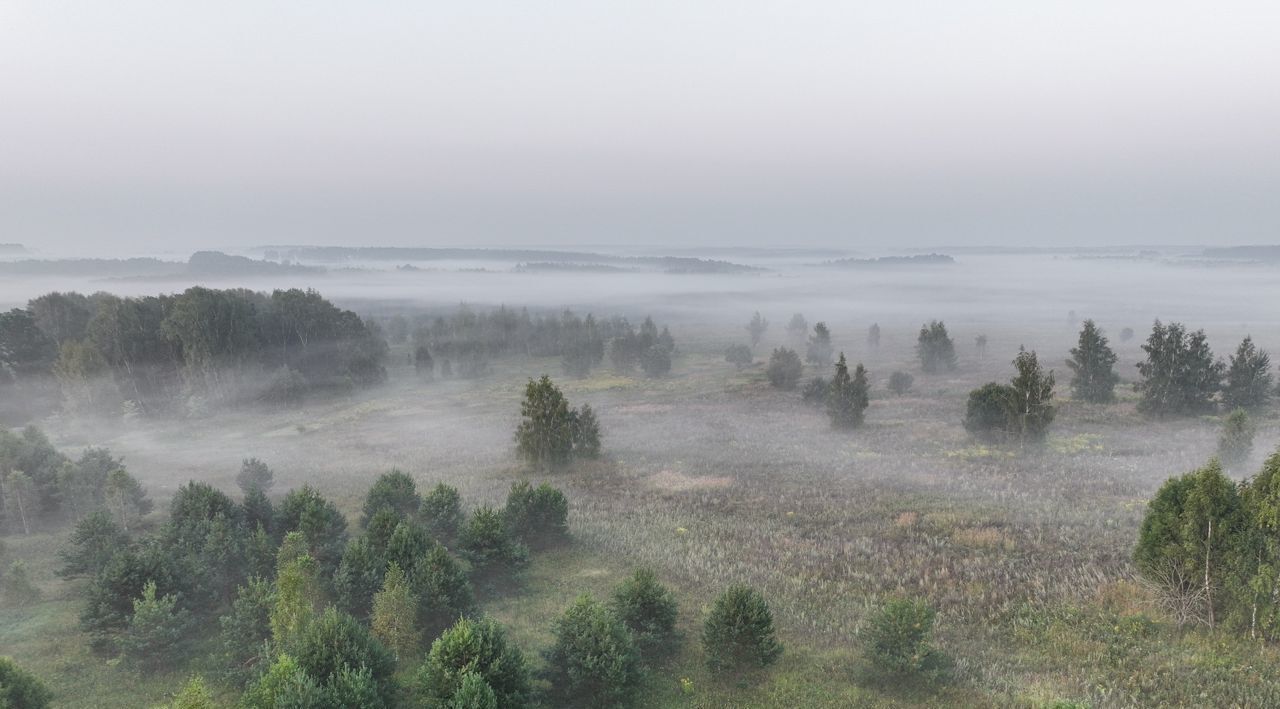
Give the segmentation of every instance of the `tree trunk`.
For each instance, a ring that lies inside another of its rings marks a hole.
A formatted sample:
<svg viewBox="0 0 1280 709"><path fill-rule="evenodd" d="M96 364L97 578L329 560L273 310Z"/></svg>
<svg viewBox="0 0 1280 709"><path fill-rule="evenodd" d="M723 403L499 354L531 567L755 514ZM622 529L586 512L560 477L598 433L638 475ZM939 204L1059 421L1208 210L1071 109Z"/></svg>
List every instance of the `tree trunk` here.
<svg viewBox="0 0 1280 709"><path fill-rule="evenodd" d="M1208 615L1209 625L1211 629L1215 627L1214 608L1212 596L1210 580L1210 557L1212 545L1212 532L1213 524L1212 519L1209 519L1206 540L1204 581L1204 585L1206 600L1208 607Z"/></svg>

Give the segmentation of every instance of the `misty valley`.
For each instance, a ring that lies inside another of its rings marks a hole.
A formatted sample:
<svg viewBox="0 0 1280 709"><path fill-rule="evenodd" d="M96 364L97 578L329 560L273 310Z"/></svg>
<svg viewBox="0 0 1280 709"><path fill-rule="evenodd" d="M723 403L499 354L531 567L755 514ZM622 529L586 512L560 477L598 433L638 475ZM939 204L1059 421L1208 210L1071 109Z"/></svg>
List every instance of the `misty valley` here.
<svg viewBox="0 0 1280 709"><path fill-rule="evenodd" d="M1266 706L1280 703L1280 463L1276 384L1268 354L1280 346L1275 252L1171 247L948 250L868 253L806 249L526 250L269 247L241 252L111 259L42 257L14 245L0 257L0 694L11 707L429 707Z"/></svg>

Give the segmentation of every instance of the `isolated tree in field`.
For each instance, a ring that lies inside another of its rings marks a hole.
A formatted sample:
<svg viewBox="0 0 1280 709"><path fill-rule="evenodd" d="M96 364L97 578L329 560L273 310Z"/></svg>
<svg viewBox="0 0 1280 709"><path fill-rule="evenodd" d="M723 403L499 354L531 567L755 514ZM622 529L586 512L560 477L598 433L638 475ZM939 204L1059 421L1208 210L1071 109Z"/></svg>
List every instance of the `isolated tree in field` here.
<svg viewBox="0 0 1280 709"><path fill-rule="evenodd" d="M418 511L421 501L417 493L414 480L408 475L398 470L392 470L379 477L369 489L363 507L361 526L366 528L372 516L383 508L392 509L401 519L411 519Z"/></svg>
<svg viewBox="0 0 1280 709"><path fill-rule="evenodd" d="M878 671L888 675L900 676L926 673L937 667L939 658L930 644L936 613L924 599L909 599L897 598L888 601L872 615L863 636L865 656Z"/></svg>
<svg viewBox="0 0 1280 709"><path fill-rule="evenodd" d="M1235 354L1231 357L1226 373L1226 380L1222 393L1223 403L1229 409L1241 408L1246 409L1261 407L1267 403L1272 393L1272 378L1268 353L1257 348L1248 335L1240 344Z"/></svg>
<svg viewBox="0 0 1280 709"><path fill-rule="evenodd" d="M1120 377L1113 371L1117 357L1110 347L1106 338L1092 319L1085 321L1079 336L1078 345L1070 351L1071 357L1067 360L1067 364L1074 374L1071 384L1073 396L1081 400L1093 403L1108 403L1114 400L1114 388Z"/></svg>
<svg viewBox="0 0 1280 709"><path fill-rule="evenodd" d="M832 361L833 349L830 331L824 322L819 322L814 325L813 334L809 337L805 360L815 366L824 367L830 365Z"/></svg>
<svg viewBox="0 0 1280 709"><path fill-rule="evenodd" d="M739 370L751 364L753 360L752 349L744 345L739 344L730 346L725 352L725 360L734 365Z"/></svg>
<svg viewBox="0 0 1280 709"><path fill-rule="evenodd" d="M971 435L988 442L999 442L1009 434L1009 413L1014 395L1010 386L994 382L990 382L970 392L967 400L965 416L963 422L964 427Z"/></svg>
<svg viewBox="0 0 1280 709"><path fill-rule="evenodd" d="M804 316L799 313L795 313L791 318L788 324L787 329L788 335L794 340L801 340L808 334L809 328L808 323Z"/></svg>
<svg viewBox="0 0 1280 709"><path fill-rule="evenodd" d="M908 392L911 388L914 382L913 376L906 372L896 371L891 374L888 383L888 389L895 395L900 396Z"/></svg>
<svg viewBox="0 0 1280 709"><path fill-rule="evenodd" d="M0 706L15 709L45 709L51 705L54 695L37 677L19 666L10 657L0 657Z"/></svg>
<svg viewBox="0 0 1280 709"><path fill-rule="evenodd" d="M584 404L571 413L571 449L573 457L577 459L598 459L601 453L600 426L594 411L589 404Z"/></svg>
<svg viewBox="0 0 1280 709"><path fill-rule="evenodd" d="M918 336L916 350L923 372L932 374L941 371L953 371L956 367L956 357L954 345L943 322L935 320L922 326Z"/></svg>
<svg viewBox="0 0 1280 709"><path fill-rule="evenodd" d="M178 599L171 595L157 597L155 581L149 581L144 587L142 596L134 601L134 611L127 630L120 639L120 649L130 663L147 672L153 672L180 662L184 657L187 637L192 621L189 613L177 605Z"/></svg>
<svg viewBox="0 0 1280 709"><path fill-rule="evenodd" d="M416 652L420 635L415 626L418 600L414 595L403 570L395 562L391 562L386 572L382 588L373 596L371 627L373 635L377 638L399 658L409 657Z"/></svg>
<svg viewBox="0 0 1280 709"><path fill-rule="evenodd" d="M255 489L265 493L270 491L274 483L274 474L267 464L256 458L247 458L242 461L241 469L236 478L237 485L243 494L247 495Z"/></svg>
<svg viewBox="0 0 1280 709"><path fill-rule="evenodd" d="M975 347L977 355L980 360L984 360L986 356L988 347L988 336L985 334L980 334L975 337Z"/></svg>
<svg viewBox="0 0 1280 709"><path fill-rule="evenodd" d="M1214 360L1203 329L1189 334L1180 323L1171 323L1166 326L1157 320L1147 341L1141 348L1147 353L1147 359L1137 364L1141 380L1137 387L1142 397L1138 405L1139 411L1156 416L1190 415L1213 411L1213 396L1218 392L1225 367L1222 362Z"/></svg>
<svg viewBox="0 0 1280 709"><path fill-rule="evenodd" d="M773 352L766 370L766 375L772 386L785 390L793 390L798 383L802 372L802 364L796 351L785 348L777 348Z"/></svg>
<svg viewBox="0 0 1280 709"><path fill-rule="evenodd" d="M499 707L521 709L531 705L531 683L526 661L519 649L509 641L503 628L491 618L472 619L462 618L435 640L418 674L417 682L419 699L427 706L453 707L451 703L460 695L469 675L479 675L492 691Z"/></svg>
<svg viewBox="0 0 1280 709"><path fill-rule="evenodd" d="M460 526L465 518L461 508L461 499L457 488L439 482L429 493L422 498L418 514L418 521L439 540L450 542L456 535Z"/></svg>
<svg viewBox="0 0 1280 709"><path fill-rule="evenodd" d="M520 454L529 462L536 465L551 467L567 464L571 459L573 451L573 416L567 400L547 375L543 375L538 381L529 380L521 407L522 420L516 431L516 439Z"/></svg>
<svg viewBox="0 0 1280 709"><path fill-rule="evenodd" d="M868 328L867 339L867 344L870 350L874 350L878 349L881 339L881 329L878 323L874 323Z"/></svg>
<svg viewBox="0 0 1280 709"><path fill-rule="evenodd" d="M752 667L762 667L773 663L783 652L783 645L777 640L773 626L773 616L768 604L760 594L750 587L734 585L719 596L704 623L702 642L708 665L713 672L736 672Z"/></svg>
<svg viewBox="0 0 1280 709"><path fill-rule="evenodd" d="M565 541L568 537L567 515L568 511L567 499L561 491L544 483L535 488L525 480L512 484L503 513L508 527L513 535L532 547L543 547Z"/></svg>
<svg viewBox="0 0 1280 709"><path fill-rule="evenodd" d="M764 334L768 330L769 324L768 320L762 317L757 310L746 327L750 337L752 351L758 345Z"/></svg>
<svg viewBox="0 0 1280 709"><path fill-rule="evenodd" d="M837 362L827 397L827 411L834 427L842 429L854 429L863 423L865 410L869 404L869 389L865 368L859 363L856 367L854 375L850 377L845 357L842 352Z"/></svg>
<svg viewBox="0 0 1280 709"><path fill-rule="evenodd" d="M641 671L639 654L629 629L608 607L585 593L571 605L553 626L554 643L547 655L548 673L554 692L561 701L590 706L614 706L626 702L640 679Z"/></svg>
<svg viewBox="0 0 1280 709"><path fill-rule="evenodd" d="M1243 409L1237 408L1225 418L1218 443L1218 456L1223 466L1228 470L1239 470L1247 461L1252 451L1256 429L1247 412Z"/></svg>
<svg viewBox="0 0 1280 709"><path fill-rule="evenodd" d="M1189 620L1202 621L1214 627L1222 601L1220 592L1229 569L1230 556L1237 543L1241 516L1240 498L1235 484L1223 474L1220 464L1215 458L1202 468L1166 482L1151 501L1142 522L1134 555L1135 564L1147 579L1161 590L1180 623Z"/></svg>
<svg viewBox="0 0 1280 709"><path fill-rule="evenodd" d="M1009 429L1022 443L1043 441L1056 414L1056 408L1053 403L1054 375L1052 371L1046 372L1040 367L1035 351L1028 351L1021 350L1013 362L1016 373L1009 386Z"/></svg>
<svg viewBox="0 0 1280 709"><path fill-rule="evenodd" d="M614 589L610 602L610 608L631 632L638 646L645 652L670 649L675 638L675 628L678 612L678 607L674 595L660 583L652 570L643 568L637 570Z"/></svg>
<svg viewBox="0 0 1280 709"><path fill-rule="evenodd" d="M1120 340L1122 343L1126 343L1132 340L1135 335L1133 328L1129 327L1123 327L1120 332Z"/></svg>

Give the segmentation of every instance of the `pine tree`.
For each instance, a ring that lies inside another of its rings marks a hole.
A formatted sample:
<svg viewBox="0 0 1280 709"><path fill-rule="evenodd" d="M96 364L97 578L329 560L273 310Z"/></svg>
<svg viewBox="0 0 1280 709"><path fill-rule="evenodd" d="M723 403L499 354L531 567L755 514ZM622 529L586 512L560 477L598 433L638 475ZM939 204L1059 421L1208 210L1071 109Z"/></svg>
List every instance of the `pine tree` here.
<svg viewBox="0 0 1280 709"><path fill-rule="evenodd" d="M918 336L916 350L921 363L922 372L933 374L943 370L952 371L956 368L956 356L953 342L943 322L935 320L922 326Z"/></svg>
<svg viewBox="0 0 1280 709"><path fill-rule="evenodd" d="M192 621L189 613L177 605L178 599L172 595L157 597L155 581L148 581L140 598L134 600L132 617L127 630L120 638L120 650L130 662L144 671L155 671L174 665L183 659L189 630Z"/></svg>
<svg viewBox="0 0 1280 709"><path fill-rule="evenodd" d="M888 389L897 396L902 396L910 390L914 382L914 378L909 373L900 371L896 371L891 374L888 383Z"/></svg>
<svg viewBox="0 0 1280 709"><path fill-rule="evenodd" d="M752 351L758 345L764 334L768 329L769 324L767 319L763 318L757 310L746 327L750 337Z"/></svg>
<svg viewBox="0 0 1280 709"><path fill-rule="evenodd" d="M105 510L98 510L88 514L77 522L67 545L60 554L64 564L58 574L65 577L86 576L96 576L107 564L117 550L126 547L129 543L128 535Z"/></svg>
<svg viewBox="0 0 1280 709"><path fill-rule="evenodd" d="M367 619L372 611L372 600L375 593L381 588L387 563L385 555L386 541L380 549L370 538L371 534L367 533L350 541L344 553L333 581L336 600L339 608L357 618ZM394 515L389 509L385 511Z"/></svg>
<svg viewBox="0 0 1280 709"><path fill-rule="evenodd" d="M270 491L274 483L273 471L262 461L256 458L247 458L242 461L241 469L236 478L237 485L244 495L248 496L251 491L256 490L266 493Z"/></svg>
<svg viewBox="0 0 1280 709"><path fill-rule="evenodd" d="M702 642L708 665L715 672L738 671L751 667L762 667L773 663L783 653L783 646L775 637L772 612L763 597L753 589L735 584L719 596L704 624Z"/></svg>
<svg viewBox="0 0 1280 709"><path fill-rule="evenodd" d="M567 401L548 376L544 375L538 381L529 380L521 407L522 421L516 430L516 440L520 454L532 464L551 467L567 464L571 460L573 449L573 417Z"/></svg>
<svg viewBox="0 0 1280 709"><path fill-rule="evenodd" d="M571 429L572 447L572 457L580 459L598 459L601 453L600 426L594 411L589 404L584 404L572 413Z"/></svg>
<svg viewBox="0 0 1280 709"><path fill-rule="evenodd" d="M473 672L464 674L457 690L448 702L447 709L499 709L497 697L493 689L481 675Z"/></svg>
<svg viewBox="0 0 1280 709"><path fill-rule="evenodd" d="M1010 404L1008 428L1022 443L1043 441L1056 414L1056 409L1053 404L1054 375L1052 371L1045 373L1040 366L1035 352L1022 349L1013 362L1017 372L1007 391Z"/></svg>
<svg viewBox="0 0 1280 709"><path fill-rule="evenodd" d="M936 612L925 601L918 599L892 599L871 616L864 638L866 656L880 672L890 675L906 675L926 672L937 667L939 657L932 648L930 643Z"/></svg>
<svg viewBox="0 0 1280 709"><path fill-rule="evenodd" d="M678 609L674 595L658 581L653 571L649 569L638 569L633 575L623 581L614 591L610 601L610 607L631 632L639 647L647 652L670 649L674 638Z"/></svg>
<svg viewBox="0 0 1280 709"><path fill-rule="evenodd" d="M623 703L633 691L640 678L640 659L631 634L625 624L607 607L587 594L583 594L571 605L553 626L554 643L547 655L548 671L554 692L562 701L591 706L608 706Z"/></svg>
<svg viewBox="0 0 1280 709"><path fill-rule="evenodd" d="M386 572L382 589L373 597L371 629L374 635L399 658L410 657L417 652L420 635L415 626L418 602L403 571L397 563L391 561Z"/></svg>
<svg viewBox="0 0 1280 709"><path fill-rule="evenodd" d="M335 699L335 706L362 706L389 705L393 703L396 687L393 677L396 666L394 655L357 620L330 607L302 630L291 650L299 668L319 684L326 687Z"/></svg>
<svg viewBox="0 0 1280 709"><path fill-rule="evenodd" d="M1113 370L1117 357L1110 347L1106 338L1092 319L1084 321L1077 346L1070 351L1071 356L1066 365L1075 373L1071 385L1073 396L1081 400L1093 403L1108 403L1114 400L1114 388L1120 377Z"/></svg>
<svg viewBox="0 0 1280 709"><path fill-rule="evenodd" d="M513 484L507 499L503 514L510 533L532 547L539 548L563 542L568 538L567 516L568 508L567 499L561 491L545 483L535 488L525 480Z"/></svg>
<svg viewBox="0 0 1280 709"><path fill-rule="evenodd" d="M1222 392L1223 403L1229 409L1248 409L1260 407L1267 403L1272 393L1272 377L1268 353L1257 348L1250 337L1246 336L1230 360L1226 373L1226 382Z"/></svg>
<svg viewBox="0 0 1280 709"><path fill-rule="evenodd" d="M476 509L459 534L459 547L466 558L471 561L477 571L485 574L502 569L515 569L523 566L528 561L528 549L513 538L502 514L487 505Z"/></svg>
<svg viewBox="0 0 1280 709"><path fill-rule="evenodd" d="M824 367L831 364L833 350L830 331L825 322L817 322L814 327L812 336L809 338L805 361L819 367Z"/></svg>
<svg viewBox="0 0 1280 709"><path fill-rule="evenodd" d="M837 362L834 375L828 390L827 400L827 411L834 427L842 429L854 429L863 423L865 410L869 404L869 396L866 372L862 365L858 363L853 378L849 374L845 357L842 352Z"/></svg>
<svg viewBox="0 0 1280 709"><path fill-rule="evenodd" d="M1254 424L1244 409L1237 408L1226 417L1218 443L1218 456L1223 466L1228 470L1238 470L1246 463L1253 449L1254 436L1256 431Z"/></svg>
<svg viewBox="0 0 1280 709"><path fill-rule="evenodd" d="M492 691L500 708L523 709L531 704L531 681L526 662L520 650L508 640L505 632L497 622L489 618L475 619L462 618L435 640L418 674L418 694L425 706L445 706L461 694L468 676L480 676Z"/></svg>
<svg viewBox="0 0 1280 709"><path fill-rule="evenodd" d="M456 535L460 526L465 518L461 508L461 498L457 489L444 483L440 483L423 497L419 509L418 520L438 539L445 542L451 541Z"/></svg>
<svg viewBox="0 0 1280 709"><path fill-rule="evenodd" d="M418 562L410 578L411 589L418 600L417 625L426 641L434 639L440 631L459 618L471 615L476 611L472 585L462 564L441 544L435 543Z"/></svg>
<svg viewBox="0 0 1280 709"><path fill-rule="evenodd" d="M379 477L369 489L363 506L361 526L366 528L373 515L385 508L392 509L401 519L411 519L418 511L421 501L416 491L416 486L412 477L398 470L393 469Z"/></svg>
<svg viewBox="0 0 1280 709"><path fill-rule="evenodd" d="M227 679L237 685L243 685L247 680L256 675L263 664L269 661L266 646L271 637L270 615L274 602L274 587L269 581L259 578L250 578L245 585L239 587L229 612L219 619L221 651L222 655L220 665Z"/></svg>
<svg viewBox="0 0 1280 709"><path fill-rule="evenodd" d="M0 707L16 709L45 709L51 705L54 695L36 676L19 666L7 657L0 657Z"/></svg>
<svg viewBox="0 0 1280 709"><path fill-rule="evenodd" d="M191 677L175 695L173 700L166 709L216 709L216 705L208 688L202 676L197 674Z"/></svg>

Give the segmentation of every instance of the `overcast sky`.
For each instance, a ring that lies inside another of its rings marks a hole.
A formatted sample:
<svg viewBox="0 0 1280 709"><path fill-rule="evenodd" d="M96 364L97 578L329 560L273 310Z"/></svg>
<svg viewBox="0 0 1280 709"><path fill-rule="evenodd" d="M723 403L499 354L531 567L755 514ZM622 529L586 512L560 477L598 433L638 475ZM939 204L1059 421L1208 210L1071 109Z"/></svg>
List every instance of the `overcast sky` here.
<svg viewBox="0 0 1280 709"><path fill-rule="evenodd" d="M101 251L114 243L131 252L280 243L443 245L624 244L884 247L949 244L1280 243L1280 2L1133 0L888 1L608 0L405 2L136 2L128 0L0 0L0 242L17 241L48 251Z"/></svg>

